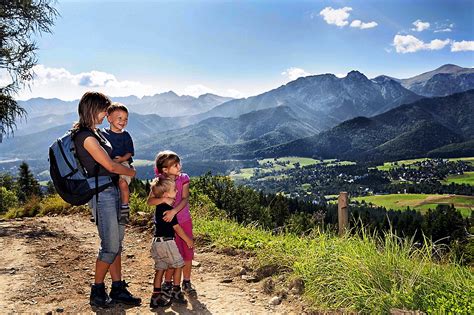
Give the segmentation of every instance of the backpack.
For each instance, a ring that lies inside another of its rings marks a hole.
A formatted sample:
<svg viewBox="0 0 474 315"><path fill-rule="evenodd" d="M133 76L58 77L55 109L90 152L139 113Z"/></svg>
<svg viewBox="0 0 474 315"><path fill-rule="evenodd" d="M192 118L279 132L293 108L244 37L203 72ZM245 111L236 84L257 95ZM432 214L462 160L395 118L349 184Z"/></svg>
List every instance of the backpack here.
<svg viewBox="0 0 474 315"><path fill-rule="evenodd" d="M98 199L98 193L104 190L113 184L111 176L98 176L100 166L97 162L94 169L95 173L93 177L88 176L86 171L77 158L75 149L74 138L79 130L69 130L61 137L55 140L49 148L50 175L55 188L62 199L72 205L83 205L90 201L95 194ZM104 141L93 135L98 139L99 143Z"/></svg>

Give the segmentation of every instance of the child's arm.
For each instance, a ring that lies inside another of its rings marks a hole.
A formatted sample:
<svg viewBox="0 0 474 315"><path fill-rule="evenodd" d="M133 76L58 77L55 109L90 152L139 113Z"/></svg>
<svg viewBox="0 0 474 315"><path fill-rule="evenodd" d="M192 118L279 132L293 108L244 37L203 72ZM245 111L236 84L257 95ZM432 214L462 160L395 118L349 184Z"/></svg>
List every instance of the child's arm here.
<svg viewBox="0 0 474 315"><path fill-rule="evenodd" d="M187 235L179 224L177 224L173 226L173 227L177 235L181 237L185 242L187 244L188 248L193 248L194 244L194 241Z"/></svg>
<svg viewBox="0 0 474 315"><path fill-rule="evenodd" d="M114 159L113 160L118 163L121 163L127 161L132 157L132 153L127 153L122 156L118 156L114 157Z"/></svg>
<svg viewBox="0 0 474 315"><path fill-rule="evenodd" d="M172 199L166 198L161 198L155 197L155 196L151 190L150 192L147 199L147 205L151 206L155 206L160 204L163 203L172 203Z"/></svg>
<svg viewBox="0 0 474 315"><path fill-rule="evenodd" d="M177 205L171 210L164 211L163 221L170 222L176 214L180 211L188 204L189 200L189 183L183 184L182 199L178 205Z"/></svg>

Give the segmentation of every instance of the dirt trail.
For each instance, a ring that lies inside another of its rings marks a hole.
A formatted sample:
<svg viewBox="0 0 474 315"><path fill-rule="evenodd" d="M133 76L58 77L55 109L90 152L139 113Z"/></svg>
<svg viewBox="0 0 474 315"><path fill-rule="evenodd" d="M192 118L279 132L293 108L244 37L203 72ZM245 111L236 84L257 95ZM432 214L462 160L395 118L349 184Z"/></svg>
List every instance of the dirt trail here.
<svg viewBox="0 0 474 315"><path fill-rule="evenodd" d="M298 314L304 311L299 297L291 294L278 305L272 305L268 302L275 296L263 293L263 282L248 282L240 275L249 258L242 255L232 256L217 253L207 248L197 248L195 260L201 265L193 269L193 281L198 292L198 299L190 300L187 306L173 306L152 311L148 306L152 285L153 271L149 248L151 237L151 231L142 231L138 228L128 228L125 241L125 250L123 254L123 270L125 280L130 284L129 290L143 299L142 306L130 308L118 304L108 311L93 309L88 304L91 283L93 279L93 267L98 246L98 238L95 225L88 221L88 217L81 215L33 218L0 222L0 313L47 313L52 314L65 312L70 313L91 313L96 312L110 314L140 313L183 314ZM110 278L106 283L110 288Z"/></svg>

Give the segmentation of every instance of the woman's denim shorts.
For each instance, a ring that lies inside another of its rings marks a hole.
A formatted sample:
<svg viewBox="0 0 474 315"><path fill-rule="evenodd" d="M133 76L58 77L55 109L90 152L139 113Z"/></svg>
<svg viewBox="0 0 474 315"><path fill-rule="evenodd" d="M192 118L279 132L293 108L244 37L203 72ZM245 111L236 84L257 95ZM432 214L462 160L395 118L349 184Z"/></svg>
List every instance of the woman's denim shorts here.
<svg viewBox="0 0 474 315"><path fill-rule="evenodd" d="M107 263L112 264L116 257L121 254L125 230L125 225L119 225L120 194L117 186L113 185L98 194L98 205L96 202L96 196L94 196L89 203L91 210L98 228L99 236L101 241L98 256L99 260Z"/></svg>

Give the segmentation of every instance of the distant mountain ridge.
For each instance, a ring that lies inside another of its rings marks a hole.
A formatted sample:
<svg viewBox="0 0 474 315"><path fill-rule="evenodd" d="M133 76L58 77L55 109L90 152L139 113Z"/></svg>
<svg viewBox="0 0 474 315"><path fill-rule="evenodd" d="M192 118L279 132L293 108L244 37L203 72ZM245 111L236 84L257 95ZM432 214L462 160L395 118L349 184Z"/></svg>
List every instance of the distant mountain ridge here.
<svg viewBox="0 0 474 315"><path fill-rule="evenodd" d="M384 76L369 79L359 71L350 71L344 79L331 74L316 75L300 78L270 91L248 98L231 100L211 94L206 94L199 97L179 96L172 91L139 99L135 96L113 99L127 105L131 112L127 129L135 140L136 159L153 159L157 151L165 149L176 150L186 161L203 163L207 161L240 160L287 155L294 155L351 159L391 159L433 155L447 156L462 152L470 152L469 145L474 138L472 131L473 124L472 90L444 97L424 98L401 85L402 80ZM20 128L13 139L6 139L0 145L0 159L27 158L45 159L47 148L52 141L64 133L77 118L77 101L67 102L56 99L51 100L35 99L35 114L29 118L27 124L19 123ZM426 82L438 82L439 76L443 76L449 82L443 85L448 91L461 75L471 77L473 70L452 65L445 65L435 70L410 79L407 86L428 86ZM187 115L173 117L164 117L155 113L149 114L164 109L175 114L185 111ZM67 108L70 112L60 113L61 108ZM139 114L135 111L143 111L148 114ZM193 109L199 113L192 116Z"/></svg>
<svg viewBox="0 0 474 315"><path fill-rule="evenodd" d="M220 105L205 113L196 116L199 120L211 117L237 117L243 114L256 110L280 106L288 106L298 113L300 108L304 108L306 118L309 114L321 121L325 129L343 121L360 115L371 116L402 104L413 102L421 97L403 87L398 83L392 80L384 80L378 81L370 80L364 75L357 71L350 71L345 78L339 78L332 74L327 74L303 77L297 79L275 89L253 97L229 101Z"/></svg>
<svg viewBox="0 0 474 315"><path fill-rule="evenodd" d="M233 99L230 97L224 97L217 95L208 93L195 97L187 95L178 96L173 90L168 92L156 94L152 96L145 96L141 98L133 95L124 97L111 97L112 101L120 102L126 105L130 111L142 114L156 114L161 116L172 117L188 115L192 115L207 111L218 105ZM60 115L68 113L77 112L77 105L80 100L64 101L56 98L48 99L39 97L30 99L25 101L18 101L19 105L26 109L30 118L52 114Z"/></svg>
<svg viewBox="0 0 474 315"><path fill-rule="evenodd" d="M474 68L465 68L450 64L446 64L434 70L406 79L399 80L400 83L406 88L420 95L430 97L441 96L445 96L456 93L474 89Z"/></svg>
<svg viewBox="0 0 474 315"><path fill-rule="evenodd" d="M293 141L288 143L254 152L254 157L263 157L291 155L330 158L376 160L382 160L418 157L430 155L434 150L457 143L461 144L474 138L474 89L445 97L423 99L411 104L406 104L382 114L370 118L358 117L344 122L329 130L317 135Z"/></svg>

